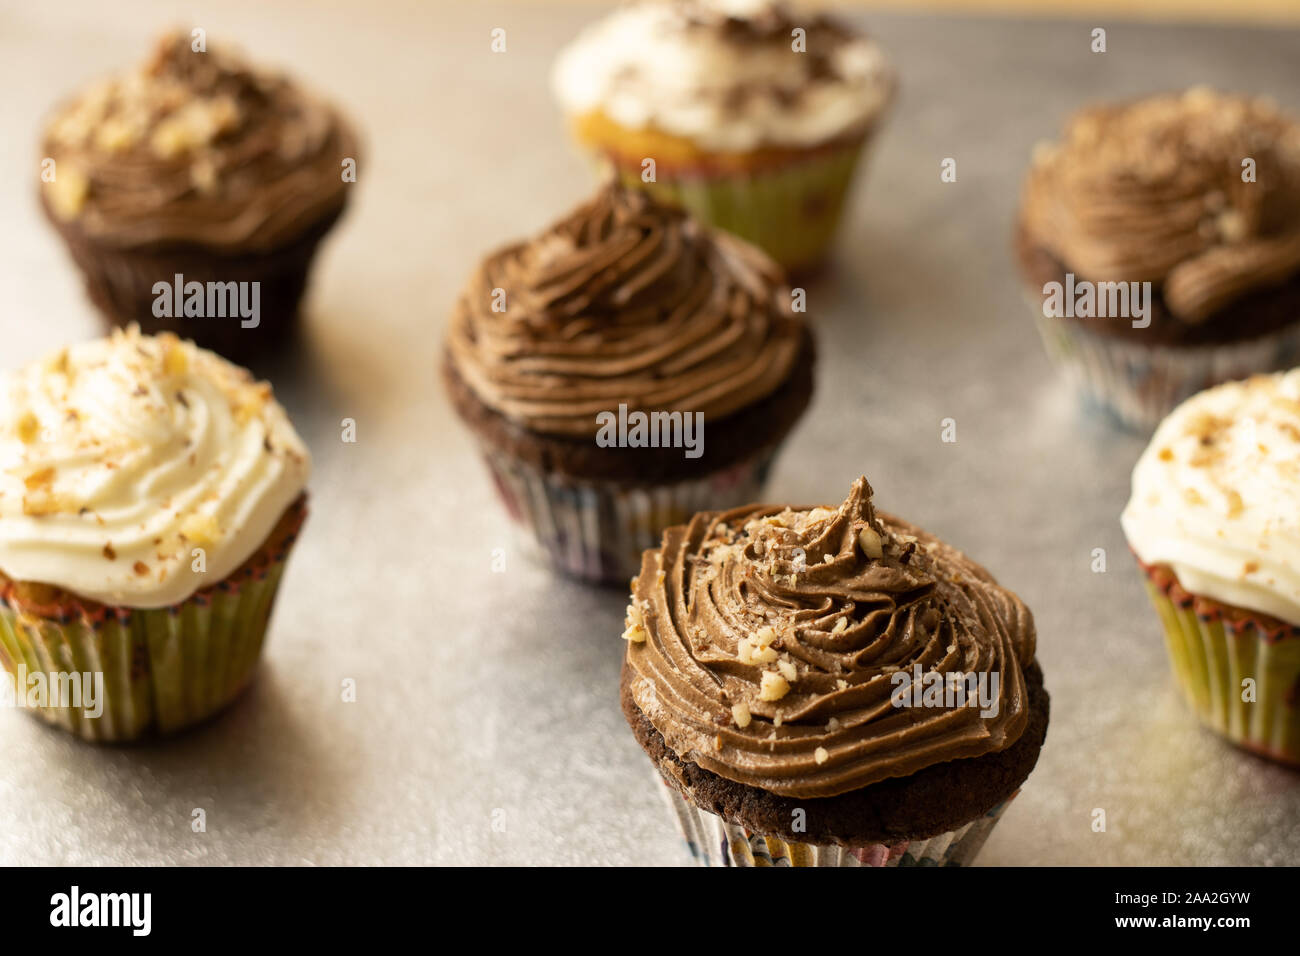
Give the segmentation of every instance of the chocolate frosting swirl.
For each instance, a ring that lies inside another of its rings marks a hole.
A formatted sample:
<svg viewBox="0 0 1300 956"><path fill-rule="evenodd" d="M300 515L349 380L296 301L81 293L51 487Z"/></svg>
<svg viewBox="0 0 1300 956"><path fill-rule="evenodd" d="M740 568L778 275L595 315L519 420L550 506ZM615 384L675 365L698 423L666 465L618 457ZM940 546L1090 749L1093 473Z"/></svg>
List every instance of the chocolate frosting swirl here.
<svg viewBox="0 0 1300 956"><path fill-rule="evenodd" d="M1269 102L1195 88L1182 94L1156 96L1121 105L1102 105L1082 110L1070 120L1061 143L1039 146L1024 190L1020 222L1031 238L1073 272L1092 281L1152 281L1162 293L1171 314L1184 323L1198 323L1249 291L1286 280L1300 269L1300 125ZM1249 157L1256 162L1256 182L1242 182L1242 162Z"/></svg>
<svg viewBox="0 0 1300 956"><path fill-rule="evenodd" d="M343 208L347 184L342 177L342 160L357 157L357 141L347 124L335 111L280 76L257 71L223 50L193 51L188 33L164 36L147 64L121 77L100 81L54 114L43 145L44 154L56 160L57 176L43 190L47 204L60 220L72 221L95 240L123 247L190 241L225 251L264 251L290 240Z"/></svg>
<svg viewBox="0 0 1300 956"><path fill-rule="evenodd" d="M860 478L839 508L794 509L760 505L696 515L688 525L668 529L660 549L646 553L627 616L631 697L675 753L722 777L787 797L826 797L845 793L887 778L906 776L933 764L1003 750L1018 739L1028 722L1024 668L1034 659L1035 633L1032 615L1022 602L966 556L902 520L874 511L867 479ZM894 706L895 673L921 673L998 675L996 715L981 716L981 706Z"/></svg>
<svg viewBox="0 0 1300 956"><path fill-rule="evenodd" d="M726 235L714 233L680 211L657 203L643 193L612 186L532 240L512 245L487 258L471 279L451 317L446 348L457 372L486 406L536 432L583 438L597 433L597 414L625 403L630 411L701 412L707 421L734 412L774 392L788 379L807 330L793 310L778 267L756 249Z"/></svg>

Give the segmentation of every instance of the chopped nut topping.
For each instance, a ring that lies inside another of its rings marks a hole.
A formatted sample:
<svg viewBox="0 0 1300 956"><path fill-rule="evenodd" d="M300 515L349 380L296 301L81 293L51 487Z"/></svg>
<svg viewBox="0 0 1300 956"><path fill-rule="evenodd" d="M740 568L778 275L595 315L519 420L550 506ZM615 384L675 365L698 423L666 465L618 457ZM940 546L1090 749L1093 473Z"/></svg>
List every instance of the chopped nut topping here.
<svg viewBox="0 0 1300 956"><path fill-rule="evenodd" d="M46 490L30 495L25 495L22 502L23 514L30 517L41 517L59 513L60 509L59 501Z"/></svg>
<svg viewBox="0 0 1300 956"><path fill-rule="evenodd" d="M189 360L188 355L180 340L173 335L166 335L162 337L163 343L163 367L166 374L170 376L177 376L184 375L189 369Z"/></svg>
<svg viewBox="0 0 1300 956"><path fill-rule="evenodd" d="M17 422L17 436L23 444L33 444L40 435L40 423L34 412L26 411Z"/></svg>
<svg viewBox="0 0 1300 956"><path fill-rule="evenodd" d="M797 678L797 671L793 663L788 660L783 659L778 662L778 670L787 681L793 683Z"/></svg>
<svg viewBox="0 0 1300 956"><path fill-rule="evenodd" d="M76 168L64 163L61 168L56 169L55 179L47 184L47 194L51 207L58 218L65 221L73 220L82 211L90 190L90 180Z"/></svg>
<svg viewBox="0 0 1300 956"><path fill-rule="evenodd" d="M34 472L27 476L24 480L24 484L27 490L34 491L49 487L53 482L55 475L55 470L51 467L47 467Z"/></svg>
<svg viewBox="0 0 1300 956"><path fill-rule="evenodd" d="M748 707L743 703L739 703L732 706L732 712L733 720L737 727L743 729L747 727L751 722L752 717Z"/></svg>
<svg viewBox="0 0 1300 956"><path fill-rule="evenodd" d="M778 656L776 648L758 646L752 638L743 638L738 642L737 649L738 659L744 664L765 664L775 662Z"/></svg>
<svg viewBox="0 0 1300 956"><path fill-rule="evenodd" d="M205 547L216 542L220 536L220 530L215 518L211 515L194 513L189 515L183 520L180 531L186 540L198 547Z"/></svg>
<svg viewBox="0 0 1300 956"><path fill-rule="evenodd" d="M628 608L625 620L625 630L622 635L623 639L631 643L643 643L648 639L648 634L644 626L644 619L641 609L633 602Z"/></svg>
<svg viewBox="0 0 1300 956"><path fill-rule="evenodd" d="M828 751L823 747L818 746L814 752L814 759L818 765L824 764L829 758Z"/></svg>
<svg viewBox="0 0 1300 956"><path fill-rule="evenodd" d="M157 124L150 139L150 146L155 154L164 159L172 159L207 145L237 125L239 120L238 108L233 99L225 96L209 99L199 99L189 102Z"/></svg>
<svg viewBox="0 0 1300 956"><path fill-rule="evenodd" d="M51 373L65 376L69 374L69 356L67 348L64 348L51 357L47 364L47 368Z"/></svg>
<svg viewBox="0 0 1300 956"><path fill-rule="evenodd" d="M759 699L768 702L780 700L789 693L789 685L785 678L775 672L763 672L761 679Z"/></svg>
<svg viewBox="0 0 1300 956"><path fill-rule="evenodd" d="M108 117L99 125L94 135L96 149L106 152L122 152L129 148L137 140L139 133L139 128L119 117Z"/></svg>
<svg viewBox="0 0 1300 956"><path fill-rule="evenodd" d="M1228 500L1228 513L1229 517L1237 517L1244 511L1244 503L1239 493L1234 490L1229 490L1227 494Z"/></svg>
<svg viewBox="0 0 1300 956"><path fill-rule="evenodd" d="M860 530L858 537L859 546L867 557L877 560L883 558L883 549L881 537L873 528L867 525Z"/></svg>

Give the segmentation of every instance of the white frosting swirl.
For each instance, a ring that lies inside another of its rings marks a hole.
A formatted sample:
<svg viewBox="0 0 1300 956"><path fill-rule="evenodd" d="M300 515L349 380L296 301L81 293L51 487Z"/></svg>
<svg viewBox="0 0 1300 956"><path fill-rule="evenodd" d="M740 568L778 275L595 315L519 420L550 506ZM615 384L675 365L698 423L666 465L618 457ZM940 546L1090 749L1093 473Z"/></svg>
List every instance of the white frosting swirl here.
<svg viewBox="0 0 1300 956"><path fill-rule="evenodd" d="M148 337L133 329L103 339L76 345L0 379L0 570L11 579L53 585L80 596L116 607L148 608L172 606L229 576L257 551L304 487L310 470L310 455L266 384L214 354L171 336Z"/></svg>
<svg viewBox="0 0 1300 956"><path fill-rule="evenodd" d="M1225 384L1197 394L1175 409L1162 423L1133 471L1132 494L1121 520L1130 545L1143 563L1169 565L1185 590L1300 626L1300 368L1287 372Z"/></svg>
<svg viewBox="0 0 1300 956"><path fill-rule="evenodd" d="M704 150L744 151L763 146L810 146L834 140L868 124L886 105L893 89L892 73L877 45L867 37L838 32L833 36L814 32L815 15L808 15L807 52L795 52L788 28L761 40L739 39L717 25L728 17L743 19L772 12L774 5L766 0L651 0L624 7L588 27L561 53L552 76L555 93L565 111L573 117L598 112L627 129L654 129L687 138Z"/></svg>

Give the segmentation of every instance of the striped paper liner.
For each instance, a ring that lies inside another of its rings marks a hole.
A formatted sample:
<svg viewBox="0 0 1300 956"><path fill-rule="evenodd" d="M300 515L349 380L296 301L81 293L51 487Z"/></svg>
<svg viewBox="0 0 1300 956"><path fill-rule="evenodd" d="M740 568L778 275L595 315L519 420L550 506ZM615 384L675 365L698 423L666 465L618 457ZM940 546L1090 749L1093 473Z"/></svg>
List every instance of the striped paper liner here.
<svg viewBox="0 0 1300 956"><path fill-rule="evenodd" d="M697 865L727 867L855 867L966 866L971 864L999 819L1016 795L1012 795L979 818L955 830L924 839L848 847L788 841L782 837L762 835L694 806L677 789L655 775L691 856Z"/></svg>
<svg viewBox="0 0 1300 956"><path fill-rule="evenodd" d="M1190 708L1202 723L1241 748L1283 763L1300 767L1300 627L1281 627L1211 600L1184 592L1169 572L1141 566L1146 574L1145 586L1162 622L1166 646L1175 677Z"/></svg>
<svg viewBox="0 0 1300 956"><path fill-rule="evenodd" d="M259 659L278 586L307 509L299 503L287 534L273 536L275 547L268 546L228 578L172 607L153 609L114 608L73 598L56 607L29 607L14 597L11 587L0 595L0 664L11 674L42 675L102 674L104 697L100 714L94 717L84 698L79 706L48 701L31 712L87 741L113 743L133 741L149 735L173 733L208 718L229 704L250 683Z"/></svg>
<svg viewBox="0 0 1300 956"><path fill-rule="evenodd" d="M758 499L780 443L746 459L695 479L645 486L613 481L586 481L544 472L512 456L485 445L482 450L506 509L523 533L522 545L564 572L590 582L624 585L640 571L643 551L659 546L664 529L685 522L697 512L735 507Z"/></svg>
<svg viewBox="0 0 1300 956"><path fill-rule="evenodd" d="M1254 374L1288 368L1300 360L1300 322L1267 335L1237 343L1179 347L1138 342L1094 332L1083 326L1084 320L1044 316L1042 300L1027 297L1048 355L1086 402L1134 431L1150 432L1181 402L1208 387Z"/></svg>

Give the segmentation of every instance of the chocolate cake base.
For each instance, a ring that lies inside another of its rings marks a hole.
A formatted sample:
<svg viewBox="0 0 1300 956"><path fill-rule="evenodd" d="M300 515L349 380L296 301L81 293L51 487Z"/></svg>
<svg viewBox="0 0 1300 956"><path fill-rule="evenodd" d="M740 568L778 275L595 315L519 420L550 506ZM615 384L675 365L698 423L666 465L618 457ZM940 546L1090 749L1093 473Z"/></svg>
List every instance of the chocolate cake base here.
<svg viewBox="0 0 1300 956"><path fill-rule="evenodd" d="M243 365L280 350L296 329L300 304L318 245L341 216L345 206L339 206L286 245L267 251L253 251L233 254L190 243L121 248L88 238L76 224L58 220L42 202L48 218L58 230L83 276L88 295L110 327L123 327L136 322L147 335L168 331ZM170 287L179 273L185 283L259 283L257 326L244 328L239 315L215 316L155 316L155 283L164 282Z"/></svg>
<svg viewBox="0 0 1300 956"><path fill-rule="evenodd" d="M784 438L807 407L812 397L815 350L811 333L807 329L790 377L777 391L750 406L725 417L704 420L704 448L701 458L688 459L680 448L627 448L598 446L592 437L574 438L545 435L528 430L483 404L457 372L445 351L442 373L450 399L461 417L480 439L543 471L590 481L606 480L648 485L688 479L721 470Z"/></svg>
<svg viewBox="0 0 1300 956"><path fill-rule="evenodd" d="M726 779L677 756L631 698L628 671L625 663L621 683L621 706L638 741L665 780L698 807L758 833L810 844L852 846L926 839L958 828L983 815L1016 792L1037 763L1049 720L1050 698L1044 687L1042 671L1035 662L1024 671L1029 701L1028 723L1020 738L1008 749L978 757L936 764L909 776L885 780L851 792L827 798L788 798ZM806 831L798 834L792 830L795 809L804 810Z"/></svg>

